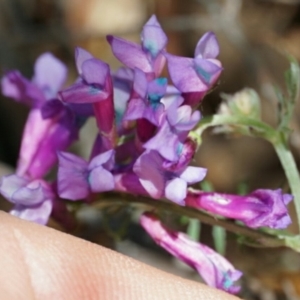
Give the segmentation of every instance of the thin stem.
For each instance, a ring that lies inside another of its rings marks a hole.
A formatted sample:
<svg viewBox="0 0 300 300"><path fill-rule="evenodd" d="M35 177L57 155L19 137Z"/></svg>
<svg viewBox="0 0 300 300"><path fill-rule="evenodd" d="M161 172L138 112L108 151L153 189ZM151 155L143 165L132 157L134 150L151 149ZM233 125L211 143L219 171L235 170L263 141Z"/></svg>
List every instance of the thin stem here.
<svg viewBox="0 0 300 300"><path fill-rule="evenodd" d="M214 226L216 225L224 228L227 230L236 234L245 236L249 238L254 242L266 247L276 247L285 246L285 242L284 239L280 239L273 235L260 231L251 229L233 222L224 219L220 219L206 213L202 211L187 207L180 206L176 204L162 200L156 200L143 196L134 196L129 194L105 193L101 199L95 203L95 207L98 208L109 205L119 203L124 203L140 205L145 209L150 209L162 210L174 213L182 216L183 215L200 220L202 222Z"/></svg>
<svg viewBox="0 0 300 300"><path fill-rule="evenodd" d="M267 124L255 119L244 117L246 116L219 115L213 115L215 116L207 117L203 118L199 123L198 127L193 131L196 135L201 136L204 130L210 127L216 126L227 125L232 125L238 127L245 126L255 130L257 133L261 133L264 134L267 139L270 140L274 130L272 127Z"/></svg>
<svg viewBox="0 0 300 300"><path fill-rule="evenodd" d="M298 170L293 156L291 152L283 141L279 142L276 142L272 143L279 158L282 166L284 170L286 176L288 180L291 191L294 197L294 203L297 215L299 232L300 232L300 178Z"/></svg>
<svg viewBox="0 0 300 300"><path fill-rule="evenodd" d="M215 116L202 119L198 127L194 132L195 134L200 136L206 128L213 126L228 125L241 126L245 126L253 129L256 131L251 131L251 135L263 138L269 141L274 147L283 168L289 184L292 193L294 197L294 203L296 210L299 231L300 233L300 178L294 158L292 154L287 145L286 139L284 135L270 126L258 120L248 118L241 116L215 115Z"/></svg>

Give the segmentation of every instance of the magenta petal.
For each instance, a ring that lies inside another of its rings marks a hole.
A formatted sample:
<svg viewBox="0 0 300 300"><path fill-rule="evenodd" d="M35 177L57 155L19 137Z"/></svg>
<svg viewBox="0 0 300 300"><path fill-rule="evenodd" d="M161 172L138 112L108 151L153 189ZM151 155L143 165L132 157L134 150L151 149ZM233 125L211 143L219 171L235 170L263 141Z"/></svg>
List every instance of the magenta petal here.
<svg viewBox="0 0 300 300"><path fill-rule="evenodd" d="M168 54L166 55L168 62L168 67L170 76L176 88L183 93L198 92L205 91L208 89L206 84L199 78L194 68L194 59L190 58L181 57Z"/></svg>
<svg viewBox="0 0 300 300"><path fill-rule="evenodd" d="M256 218L248 220L246 224L251 227L256 227L267 226L271 228L279 229L283 229L290 225L292 221L289 215L285 202L288 194L283 194L281 189L274 190L264 189L257 189L248 196L254 197L261 201L261 203L265 205L268 210L264 213L258 214Z"/></svg>
<svg viewBox="0 0 300 300"><path fill-rule="evenodd" d="M79 82L74 84L70 87L60 92L59 94L62 100L67 103L94 103L108 98L109 94L101 89L96 87L90 86L81 82Z"/></svg>
<svg viewBox="0 0 300 300"><path fill-rule="evenodd" d="M46 199L46 200L39 204L34 206L29 206L31 207L20 205L16 205L10 212L12 215L28 221L34 222L38 224L43 225L47 224L48 221L51 213L53 204L51 199Z"/></svg>
<svg viewBox="0 0 300 300"><path fill-rule="evenodd" d="M193 191L189 191L185 201L187 205L206 210L212 213L226 217L239 220L245 223L249 227L255 228L262 227L268 227L276 229L282 229L287 227L292 222L284 202L284 195L280 189L276 190L260 189L244 196L238 195L224 194L211 192Z"/></svg>
<svg viewBox="0 0 300 300"><path fill-rule="evenodd" d="M204 245L194 241L184 234L180 232L173 231L165 227L155 215L151 213L144 213L140 219L140 224L158 245L162 247L172 255L197 270L207 284L215 288L221 289L231 293L235 293L239 291L239 286L235 286L235 282L241 277L242 273L234 268L227 260L213 250Z"/></svg>
<svg viewBox="0 0 300 300"><path fill-rule="evenodd" d="M182 205L184 204L184 200L187 194L187 182L184 180L180 178L175 178L167 182L165 189L165 197L170 200L180 205Z"/></svg>
<svg viewBox="0 0 300 300"><path fill-rule="evenodd" d="M243 273L240 271L235 269L226 259L216 252L210 248L205 245L200 244L201 249L197 249L207 258L195 266L196 270L200 273L205 282L210 286L223 290L233 294L240 292L240 286L234 286L235 281L239 280ZM188 239L183 235L179 237L182 239ZM191 243L195 243L192 240Z"/></svg>
<svg viewBox="0 0 300 300"><path fill-rule="evenodd" d="M92 169L89 175L88 180L90 185L91 191L95 193L98 192L102 192L109 191L114 189L114 178L110 171L105 170L102 166L95 167L97 168Z"/></svg>
<svg viewBox="0 0 300 300"><path fill-rule="evenodd" d="M49 158L47 158L47 162L42 163L36 159L36 153L40 150L40 146L50 128L52 124L52 119L43 120L40 109L32 109L29 114L23 133L23 135L19 157L17 169L17 174L22 176L28 173L33 164L36 166L35 169L46 170L45 165L49 163ZM29 174L34 178L40 178L45 174L38 171L37 174L42 176L36 176L36 174Z"/></svg>
<svg viewBox="0 0 300 300"><path fill-rule="evenodd" d="M207 173L207 169L198 167L189 166L180 174L180 178L181 178L187 182L189 184L193 184L198 182L204 179Z"/></svg>
<svg viewBox="0 0 300 300"><path fill-rule="evenodd" d="M43 119L53 118L60 115L61 114L67 109L65 105L60 100L56 99L51 99L53 100L48 100L41 108L41 112Z"/></svg>
<svg viewBox="0 0 300 300"><path fill-rule="evenodd" d="M117 59L118 59L126 66L133 69L138 68L147 73L152 73L152 67L147 57L146 53L143 52L140 46L136 44L114 36L108 35L107 39L111 46L113 52Z"/></svg>
<svg viewBox="0 0 300 300"><path fill-rule="evenodd" d="M58 193L60 197L65 199L74 200L85 199L89 194L89 187L87 179L88 173L88 163L84 160L72 154L64 152L57 153L59 158L58 179Z"/></svg>
<svg viewBox="0 0 300 300"><path fill-rule="evenodd" d="M66 79L67 75L67 69L65 65L61 61L56 58L50 53L45 53L40 56L37 59L34 66L35 74L33 78L33 82L44 92L45 96L49 99L54 98L59 89L61 88Z"/></svg>
<svg viewBox="0 0 300 300"><path fill-rule="evenodd" d="M17 171L18 174L23 176L25 174L33 178L42 178L57 161L57 157L56 152L65 150L77 137L79 126L76 122L74 114L68 109L65 110L53 119L42 119L41 110L35 109L30 112L29 118L24 131Z"/></svg>
<svg viewBox="0 0 300 300"><path fill-rule="evenodd" d="M155 15L153 15L144 26L141 34L141 38L143 47L143 49L150 53L153 58L154 58L166 47L167 41L167 37L157 20Z"/></svg>
<svg viewBox="0 0 300 300"><path fill-rule="evenodd" d="M75 58L77 70L80 75L82 74L82 64L87 60L94 58L92 54L87 51L86 50L79 47L76 47L75 50Z"/></svg>
<svg viewBox="0 0 300 300"><path fill-rule="evenodd" d="M80 122L71 110L65 105L57 100L49 100L43 105L41 109L31 109L24 129L17 170L17 174L22 176L26 175L32 178L42 178L57 161L56 151L61 151L66 149L78 136L78 131L84 120L81 118ZM48 119L43 119L42 113L45 113L44 117Z"/></svg>
<svg viewBox="0 0 300 300"><path fill-rule="evenodd" d="M216 36L213 32L206 32L201 38L198 42L195 49L195 57L199 56L203 58L209 59L210 58L216 58L219 54L219 45Z"/></svg>
<svg viewBox="0 0 300 300"><path fill-rule="evenodd" d="M91 85L95 84L102 88L104 87L107 76L110 76L109 71L110 73L110 69L108 65L100 60L96 59L90 59L83 62L81 67L82 69L82 77L86 82L87 83Z"/></svg>

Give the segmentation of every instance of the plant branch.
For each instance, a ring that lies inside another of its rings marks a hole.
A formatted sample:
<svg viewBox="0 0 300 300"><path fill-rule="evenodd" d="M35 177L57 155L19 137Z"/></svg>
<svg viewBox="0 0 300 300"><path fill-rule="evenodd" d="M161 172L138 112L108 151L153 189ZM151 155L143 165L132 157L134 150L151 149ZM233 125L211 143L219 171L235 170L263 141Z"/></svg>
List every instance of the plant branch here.
<svg viewBox="0 0 300 300"><path fill-rule="evenodd" d="M296 163L295 162L294 158L291 152L283 141L281 142L273 143L273 145L278 156L280 160L282 166L284 170L286 176L288 180L291 191L294 197L294 203L298 220L298 225L299 231L300 233L300 178Z"/></svg>
<svg viewBox="0 0 300 300"><path fill-rule="evenodd" d="M136 196L129 194L124 194L109 192L103 194L103 197L94 204L94 207L99 208L119 203L134 204L137 206L142 206L143 209L151 209L168 211L182 216L182 215L197 219L206 224L214 226L220 226L231 232L236 233L234 234L245 236L255 244L267 247L276 247L285 246L285 242L283 238L279 238L275 235L270 234L265 232L252 229L227 220L218 218L207 213L193 208L181 206L164 200L156 200L143 196Z"/></svg>
<svg viewBox="0 0 300 300"><path fill-rule="evenodd" d="M286 138L284 134L259 120L249 118L242 116L220 115L214 115L216 116L203 118L200 122L197 128L194 132L195 135L200 137L205 129L209 127L215 126L226 125L231 125L237 127L247 127L252 129L248 135L263 138L269 141L273 145L281 163L283 169L287 178L291 191L294 197L294 203L296 210L298 222L299 231L300 233L300 178L296 163L292 154L290 150L287 145Z"/></svg>

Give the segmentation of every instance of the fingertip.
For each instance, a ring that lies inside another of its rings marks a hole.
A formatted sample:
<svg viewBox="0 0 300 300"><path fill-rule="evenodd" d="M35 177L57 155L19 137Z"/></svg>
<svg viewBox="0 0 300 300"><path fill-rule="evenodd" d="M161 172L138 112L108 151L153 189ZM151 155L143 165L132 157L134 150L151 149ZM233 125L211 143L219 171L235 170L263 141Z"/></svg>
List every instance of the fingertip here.
<svg viewBox="0 0 300 300"><path fill-rule="evenodd" d="M8 296L4 299L103 299L131 299L200 299L206 300L213 299L232 300L237 298L225 293L194 282L177 277L155 269L116 252L52 229L21 220L0 212L0 256L5 259L0 259L0 290L8 292Z"/></svg>

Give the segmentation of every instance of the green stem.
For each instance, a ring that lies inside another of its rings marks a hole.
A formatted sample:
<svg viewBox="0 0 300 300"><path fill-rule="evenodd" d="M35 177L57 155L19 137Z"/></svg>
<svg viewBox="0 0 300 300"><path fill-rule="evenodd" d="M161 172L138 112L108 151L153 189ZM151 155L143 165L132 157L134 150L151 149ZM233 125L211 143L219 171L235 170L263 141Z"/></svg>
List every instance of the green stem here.
<svg viewBox="0 0 300 300"><path fill-rule="evenodd" d="M297 215L299 232L300 232L300 178L296 163L295 162L294 158L291 152L284 141L280 141L278 142L274 142L272 143L279 158L290 186L291 191L294 197L294 203Z"/></svg>
<svg viewBox="0 0 300 300"><path fill-rule="evenodd" d="M284 134L282 134L277 130L259 120L249 118L242 116L220 115L216 115L212 117L203 118L194 132L195 135L201 136L204 130L209 127L213 126L228 125L239 127L247 127L253 129L247 134L249 135L263 138L269 141L274 147L283 168L289 184L292 193L294 197L294 203L296 210L299 231L300 233L300 178L294 158L292 154L287 145L286 138Z"/></svg>
<svg viewBox="0 0 300 300"><path fill-rule="evenodd" d="M206 117L202 119L197 127L193 132L195 134L199 136L201 136L204 130L210 127L216 126L227 125L231 125L239 127L243 126L246 127L250 128L254 130L258 133L260 133L264 134L267 139L271 139L271 135L273 134L274 130L272 127L258 120L250 118L243 116L219 115L213 115L215 116Z"/></svg>

